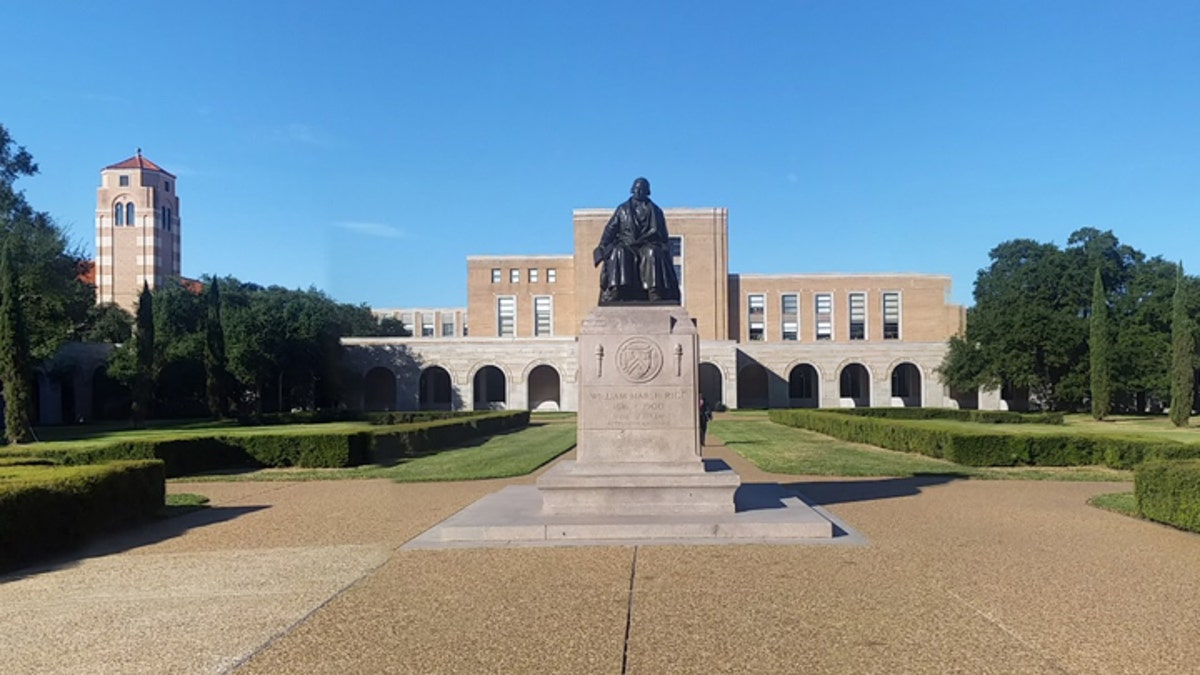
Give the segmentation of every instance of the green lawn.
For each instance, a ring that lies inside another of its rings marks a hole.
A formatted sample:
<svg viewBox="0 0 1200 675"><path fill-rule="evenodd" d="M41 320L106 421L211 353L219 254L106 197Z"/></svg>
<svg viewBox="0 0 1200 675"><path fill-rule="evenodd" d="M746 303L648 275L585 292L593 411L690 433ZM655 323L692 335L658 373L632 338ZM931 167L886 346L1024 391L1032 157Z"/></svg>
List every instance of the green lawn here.
<svg viewBox="0 0 1200 675"><path fill-rule="evenodd" d="M574 447L576 434L574 416L544 419L540 418L522 430L491 437L477 444L448 449L430 455L406 460L392 466L371 465L342 469L264 469L240 473L182 477L171 482L224 481L282 481L383 478L402 482L471 480L520 476L531 472Z"/></svg>
<svg viewBox="0 0 1200 675"><path fill-rule="evenodd" d="M1114 470L1103 467L968 467L925 456L887 450L872 446L839 440L814 432L769 422L765 414L757 415L719 416L710 424L709 432L762 470L774 473L805 475L851 476L910 476L918 474L946 474L985 479L1101 481L1132 481L1132 472ZM1007 425L986 425L990 429ZM1034 425L1019 425L1024 430Z"/></svg>
<svg viewBox="0 0 1200 675"><path fill-rule="evenodd" d="M1139 518L1135 496L1133 492L1122 492L1120 493L1109 493L1097 495L1089 499L1088 503L1093 506L1118 513L1124 515Z"/></svg>

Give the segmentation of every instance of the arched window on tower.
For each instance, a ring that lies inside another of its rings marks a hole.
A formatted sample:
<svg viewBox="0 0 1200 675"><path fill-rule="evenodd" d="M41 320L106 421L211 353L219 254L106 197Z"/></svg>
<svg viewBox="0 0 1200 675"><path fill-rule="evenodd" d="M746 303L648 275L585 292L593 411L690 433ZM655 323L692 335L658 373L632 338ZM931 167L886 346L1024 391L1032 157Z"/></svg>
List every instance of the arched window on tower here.
<svg viewBox="0 0 1200 675"><path fill-rule="evenodd" d="M114 207L114 225L118 226L122 226L124 223L123 216L124 212L124 208L123 204L117 202Z"/></svg>
<svg viewBox="0 0 1200 675"><path fill-rule="evenodd" d="M135 207L133 203L127 203L126 206L126 221L127 225L131 226L135 225Z"/></svg>

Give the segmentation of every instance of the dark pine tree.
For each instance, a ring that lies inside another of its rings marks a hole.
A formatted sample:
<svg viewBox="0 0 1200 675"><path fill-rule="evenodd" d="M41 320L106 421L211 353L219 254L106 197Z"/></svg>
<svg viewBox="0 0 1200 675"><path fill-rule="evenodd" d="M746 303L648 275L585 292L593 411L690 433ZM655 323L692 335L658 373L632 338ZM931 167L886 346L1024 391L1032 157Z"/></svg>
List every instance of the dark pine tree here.
<svg viewBox="0 0 1200 675"><path fill-rule="evenodd" d="M135 426L140 426L149 416L154 384L154 320L152 295L147 283L145 282L140 294L136 310L135 335L136 371L133 390L133 419Z"/></svg>
<svg viewBox="0 0 1200 675"><path fill-rule="evenodd" d="M1112 390L1110 371L1111 350L1112 342L1106 293L1101 275L1101 269L1096 267L1093 286L1089 339L1091 401L1091 414L1097 420L1103 420L1111 410Z"/></svg>
<svg viewBox="0 0 1200 675"><path fill-rule="evenodd" d="M1173 301L1172 324L1172 348L1170 419L1175 426L1182 427L1187 426L1193 405L1194 379L1194 337L1191 320L1187 312L1183 268L1182 262L1178 265Z"/></svg>
<svg viewBox="0 0 1200 675"><path fill-rule="evenodd" d="M29 338L17 282L17 271L14 264L11 244L6 244L0 252L0 375L3 379L3 391L5 402L5 433L9 443L24 443L33 440L30 418L32 394Z"/></svg>
<svg viewBox="0 0 1200 675"><path fill-rule="evenodd" d="M211 414L216 417L225 417L231 413L230 396L230 377L227 366L224 331L221 319L219 282L214 275L206 291L206 332L205 355L206 385L207 402Z"/></svg>

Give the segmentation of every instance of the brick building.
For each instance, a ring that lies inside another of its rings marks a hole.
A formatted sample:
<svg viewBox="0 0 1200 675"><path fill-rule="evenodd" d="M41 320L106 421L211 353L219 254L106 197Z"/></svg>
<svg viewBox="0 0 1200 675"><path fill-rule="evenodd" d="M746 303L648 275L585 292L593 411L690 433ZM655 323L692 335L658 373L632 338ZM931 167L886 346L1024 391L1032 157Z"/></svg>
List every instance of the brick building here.
<svg viewBox="0 0 1200 675"><path fill-rule="evenodd" d="M881 406L978 407L978 395L951 396L935 373L945 353L948 338L964 329L965 309L950 303L950 277L924 274L738 274L728 270L728 211L722 208L664 208L684 306L696 321L701 337L701 388L707 399L731 407L806 407ZM468 256L466 308L376 310L405 322L413 337L344 339L354 372L360 376L348 398L368 409L454 409L495 407L576 410L579 361L576 338L581 322L598 303L599 271L590 261L612 209L579 209L574 212L574 251L568 256Z"/></svg>

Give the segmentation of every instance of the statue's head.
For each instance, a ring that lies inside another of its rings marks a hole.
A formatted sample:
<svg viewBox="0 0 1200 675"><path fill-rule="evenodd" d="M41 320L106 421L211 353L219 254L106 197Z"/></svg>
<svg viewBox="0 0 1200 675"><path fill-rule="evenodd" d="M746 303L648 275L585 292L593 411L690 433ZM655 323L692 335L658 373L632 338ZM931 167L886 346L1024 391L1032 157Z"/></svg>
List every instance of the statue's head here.
<svg viewBox="0 0 1200 675"><path fill-rule="evenodd" d="M651 194L650 185L647 179L643 177L639 177L635 179L631 188L631 194L637 199L644 200Z"/></svg>

